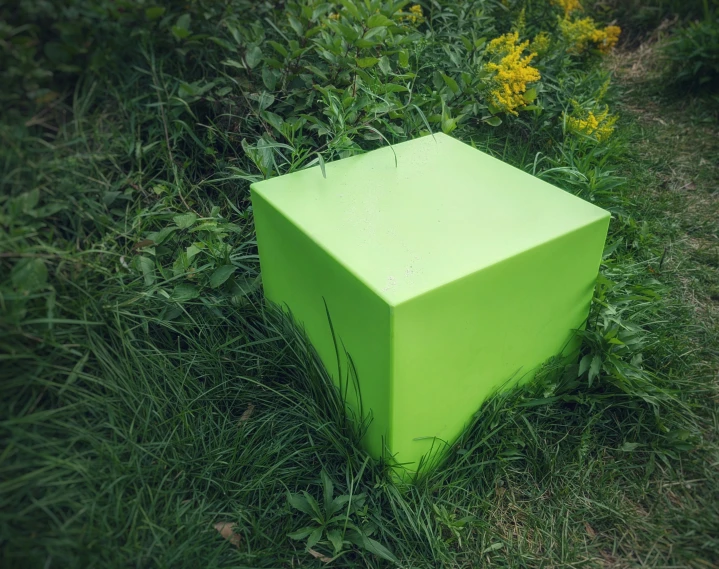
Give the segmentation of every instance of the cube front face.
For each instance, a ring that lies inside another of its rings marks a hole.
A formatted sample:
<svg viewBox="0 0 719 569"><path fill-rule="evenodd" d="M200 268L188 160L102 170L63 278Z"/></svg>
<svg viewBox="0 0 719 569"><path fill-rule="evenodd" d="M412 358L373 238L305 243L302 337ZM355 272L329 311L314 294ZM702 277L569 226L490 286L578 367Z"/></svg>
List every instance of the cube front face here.
<svg viewBox="0 0 719 569"><path fill-rule="evenodd" d="M358 374L364 411L373 415L364 443L372 455L379 456L386 447L399 463L412 471L430 450L440 450L460 433L484 399L495 390L529 377L546 359L576 346L569 340L586 318L610 217L604 211L448 137L437 135L437 140L420 139L395 146L398 167L384 149L327 165L327 179L315 168L252 185L252 197L266 298L288 308L302 325L334 379L347 370L344 348L350 353ZM330 329L326 309L330 314L339 345L340 363ZM359 403L350 388L347 401L359 412ZM443 189L436 186L442 174L448 178ZM416 200L436 200L437 208L430 205Z"/></svg>
<svg viewBox="0 0 719 569"><path fill-rule="evenodd" d="M574 330L581 328L587 316L607 229L607 221L600 221L427 293L393 308L392 320L392 386L396 395L393 399L390 447L400 463L418 464L421 457L440 452L463 431L482 402L494 392L531 379L539 366L554 355L574 353L579 346Z"/></svg>

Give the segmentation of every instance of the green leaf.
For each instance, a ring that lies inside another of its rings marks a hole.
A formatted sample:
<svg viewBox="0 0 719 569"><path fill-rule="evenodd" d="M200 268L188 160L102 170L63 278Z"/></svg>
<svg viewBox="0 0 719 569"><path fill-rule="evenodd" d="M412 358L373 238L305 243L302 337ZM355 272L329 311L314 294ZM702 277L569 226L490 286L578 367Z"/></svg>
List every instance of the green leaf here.
<svg viewBox="0 0 719 569"><path fill-rule="evenodd" d="M619 450L626 452L631 452L642 445L640 443L632 442L625 442L620 448Z"/></svg>
<svg viewBox="0 0 719 569"><path fill-rule="evenodd" d="M349 42L353 42L360 37L360 33L356 29L350 26L343 24L339 23L334 25L343 37L343 38Z"/></svg>
<svg viewBox="0 0 719 569"><path fill-rule="evenodd" d="M265 86L269 91L274 91L276 87L277 83L277 79L276 72L267 66L263 66L262 71L262 79Z"/></svg>
<svg viewBox="0 0 719 569"><path fill-rule="evenodd" d="M138 256L135 261L136 265L140 270L144 277L145 285L149 287L155 283L155 266L153 260L147 257L142 256Z"/></svg>
<svg viewBox="0 0 719 569"><path fill-rule="evenodd" d="M188 284L178 284L174 289L171 295L171 299L181 303L184 302L195 299L199 296L199 291L194 285Z"/></svg>
<svg viewBox="0 0 719 569"><path fill-rule="evenodd" d="M491 126L496 127L502 124L502 120L500 117L496 116L492 116L484 120L484 122L485 122Z"/></svg>
<svg viewBox="0 0 719 569"><path fill-rule="evenodd" d="M306 544L307 548L312 548L318 543L322 536L323 528L319 527L315 529L309 536Z"/></svg>
<svg viewBox="0 0 719 569"><path fill-rule="evenodd" d="M350 0L339 0L340 2L351 15L357 20L362 20L362 17L356 5Z"/></svg>
<svg viewBox="0 0 719 569"><path fill-rule="evenodd" d="M335 529L329 530L326 534L328 539L331 543L333 547L334 551L334 555L336 555L342 550L343 546L343 541L339 531Z"/></svg>
<svg viewBox="0 0 719 569"><path fill-rule="evenodd" d="M384 56L380 58L379 63L379 67L382 72L388 75L391 71L391 67L389 58L386 56Z"/></svg>
<svg viewBox="0 0 719 569"><path fill-rule="evenodd" d="M284 57L288 57L288 52L286 48L281 44L275 41L268 41L267 43L273 47L278 53Z"/></svg>
<svg viewBox="0 0 719 569"><path fill-rule="evenodd" d="M294 532L288 533L287 536L294 540L300 540L304 539L309 536L309 535L318 528L312 527L306 527L301 529Z"/></svg>
<svg viewBox="0 0 719 569"><path fill-rule="evenodd" d="M184 39L190 35L190 29L191 15L186 13L179 17L175 25L171 29L174 36L178 39Z"/></svg>
<svg viewBox="0 0 719 569"><path fill-rule="evenodd" d="M186 253L188 261L190 261L198 254L202 251L202 248L198 247L196 244L192 244L186 248Z"/></svg>
<svg viewBox="0 0 719 569"><path fill-rule="evenodd" d="M39 191L40 190L36 188L28 192L21 194L14 199L15 203L19 205L23 213L30 215L34 214L34 210L38 204L40 195Z"/></svg>
<svg viewBox="0 0 719 569"><path fill-rule="evenodd" d="M350 501L351 497L348 495L342 495L333 499L332 502L331 507L326 510L326 516L329 517L333 515L340 510Z"/></svg>
<svg viewBox="0 0 719 569"><path fill-rule="evenodd" d="M363 541L363 547L368 551L384 559L394 563L399 563L399 561L390 550L375 540L365 537Z"/></svg>
<svg viewBox="0 0 719 569"><path fill-rule="evenodd" d="M169 226L164 228L158 232L154 232L147 235L147 238L153 241L156 245L160 245L164 243L172 234L176 232L178 228L174 226Z"/></svg>
<svg viewBox="0 0 719 569"><path fill-rule="evenodd" d="M334 486L332 481L328 474L323 470L321 472L321 477L323 488L323 497L325 513L330 509L332 504L334 492Z"/></svg>
<svg viewBox="0 0 719 569"><path fill-rule="evenodd" d="M278 115L270 111L265 111L261 113L261 117L265 120L274 128L281 133L283 132L283 126L285 123L283 119Z"/></svg>
<svg viewBox="0 0 719 569"><path fill-rule="evenodd" d="M449 110L443 102L443 110L441 118L441 128L444 134L449 134L456 129L458 120L457 118L452 118Z"/></svg>
<svg viewBox="0 0 719 569"><path fill-rule="evenodd" d="M367 41L371 40L376 36L381 36L369 44L374 45L378 43L383 38L387 35L387 28L383 27L369 29L364 35L363 40ZM366 47L366 44L364 44L359 47Z"/></svg>
<svg viewBox="0 0 719 569"><path fill-rule="evenodd" d="M398 57L399 65L404 68L408 68L409 66L409 55L407 51L403 50L398 53Z"/></svg>
<svg viewBox="0 0 719 569"><path fill-rule="evenodd" d="M299 494L288 493L288 502L290 506L314 518L315 513L310 505L307 501L305 497Z"/></svg>
<svg viewBox="0 0 719 569"><path fill-rule="evenodd" d="M44 261L38 258L24 258L17 262L14 266L11 272L11 279L13 284L18 290L26 292L37 290L45 286L48 276L47 268Z"/></svg>
<svg viewBox="0 0 719 569"><path fill-rule="evenodd" d="M231 275L236 271L236 267L232 265L223 265L214 271L214 272L210 278L210 285L212 288L216 288L220 286L228 280Z"/></svg>
<svg viewBox="0 0 719 569"><path fill-rule="evenodd" d="M248 296L260 288L261 280L259 276L253 279L242 277L236 277L232 284L231 293L233 302L237 303L242 301L242 299Z"/></svg>
<svg viewBox="0 0 719 569"><path fill-rule="evenodd" d="M581 359L578 370L577 377L579 377L586 373L589 368L592 358L592 354L587 354Z"/></svg>
<svg viewBox="0 0 719 569"><path fill-rule="evenodd" d="M166 9L165 7L157 6L153 6L145 9L145 15L147 19L151 20L155 20L160 18L165 13Z"/></svg>
<svg viewBox="0 0 719 569"><path fill-rule="evenodd" d="M601 356L597 353L592 360L589 370L588 377L588 381L589 387L591 387L593 379L598 376L602 365L602 360Z"/></svg>
<svg viewBox="0 0 719 569"><path fill-rule="evenodd" d="M505 546L503 542L492 543L489 547L485 548L482 552L482 555L501 549Z"/></svg>
<svg viewBox="0 0 719 569"><path fill-rule="evenodd" d="M452 92L456 94L460 92L460 88L455 79L443 73L441 73L441 75L444 81L451 90Z"/></svg>
<svg viewBox="0 0 719 569"><path fill-rule="evenodd" d="M324 159L320 153L316 151L316 153L321 171L323 176L323 178L327 179L326 172L325 163Z"/></svg>
<svg viewBox="0 0 719 569"><path fill-rule="evenodd" d="M175 25L176 27L188 30L190 26L191 19L191 15L189 13L185 13L178 18Z"/></svg>
<svg viewBox="0 0 719 569"><path fill-rule="evenodd" d="M394 24L392 20L380 13L375 13L367 20L366 24L368 28L374 28L382 26L390 26Z"/></svg>
<svg viewBox="0 0 719 569"><path fill-rule="evenodd" d="M187 256L185 252L181 252L176 258L172 265L173 276L178 277L184 275L187 271L189 267L189 262Z"/></svg>
<svg viewBox="0 0 719 569"><path fill-rule="evenodd" d="M536 88L531 88L525 92L523 96L524 101L527 103L531 103L536 100L537 96L537 92Z"/></svg>
<svg viewBox="0 0 719 569"><path fill-rule="evenodd" d="M314 497L307 492L303 490L303 494L308 504L312 510L317 519L320 520L323 518L322 513L317 502Z"/></svg>
<svg viewBox="0 0 719 569"><path fill-rule="evenodd" d="M245 59L247 66L251 69L255 68L260 62L263 56L262 52L259 46L251 46L247 51L245 55Z"/></svg>
<svg viewBox="0 0 719 569"><path fill-rule="evenodd" d="M179 28L176 26L172 26L171 30L174 36L178 39L184 39L190 35L190 34L189 30L183 28Z"/></svg>
<svg viewBox="0 0 719 569"><path fill-rule="evenodd" d="M221 62L224 65L232 66L233 67L244 70L246 67L242 63L235 60L228 59Z"/></svg>
<svg viewBox="0 0 719 569"><path fill-rule="evenodd" d="M288 14L288 20L292 28L299 37L304 37L304 28L302 24L296 17L291 14Z"/></svg>
<svg viewBox="0 0 719 569"><path fill-rule="evenodd" d="M264 111L274 103L275 97L271 94L263 91L260 95L258 101L260 111Z"/></svg>
<svg viewBox="0 0 719 569"><path fill-rule="evenodd" d="M379 62L379 59L375 57L364 57L358 58L356 60L357 65L361 68L368 68L373 66Z"/></svg>
<svg viewBox="0 0 719 569"><path fill-rule="evenodd" d="M174 216L173 220L177 226L181 229L186 229L192 227L197 219L197 215L191 212L190 213L182 214Z"/></svg>

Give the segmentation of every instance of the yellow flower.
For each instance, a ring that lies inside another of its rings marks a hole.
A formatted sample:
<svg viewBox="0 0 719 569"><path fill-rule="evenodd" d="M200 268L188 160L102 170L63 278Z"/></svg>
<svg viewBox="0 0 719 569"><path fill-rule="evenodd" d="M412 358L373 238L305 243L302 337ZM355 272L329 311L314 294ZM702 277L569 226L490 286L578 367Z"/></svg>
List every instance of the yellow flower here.
<svg viewBox="0 0 719 569"><path fill-rule="evenodd" d="M395 13L393 17L397 19L401 22L405 22L414 25L418 25L424 21L424 17L422 9L420 5L415 4L410 7L406 13L400 12Z"/></svg>
<svg viewBox="0 0 719 569"><path fill-rule="evenodd" d="M617 43L622 29L618 26L608 26L602 30L597 30L598 33L592 38L597 47L602 53L607 53L611 51Z"/></svg>
<svg viewBox="0 0 719 569"><path fill-rule="evenodd" d="M339 13L334 13L334 12L329 14L328 19L336 21L340 19L340 17L341 17Z"/></svg>
<svg viewBox="0 0 719 569"><path fill-rule="evenodd" d="M416 24L420 23L424 20L422 8L420 5L417 4L410 6L408 15L406 16L406 20L412 24Z"/></svg>
<svg viewBox="0 0 719 569"><path fill-rule="evenodd" d="M608 53L617 44L621 29L617 26L608 26L603 29L597 28L593 18L588 17L576 20L565 19L559 21L559 27L562 34L568 43L570 52L579 54L584 52L591 47L598 49L602 53Z"/></svg>
<svg viewBox="0 0 719 569"><path fill-rule="evenodd" d="M597 113L583 109L574 101L571 101L574 107L573 114L579 116L566 116L566 126L569 131L587 136L593 138L599 142L606 140L613 133L617 117L609 114L609 108L605 106L604 110Z"/></svg>
<svg viewBox="0 0 719 569"><path fill-rule="evenodd" d="M487 53L494 60L485 64L484 70L492 75L490 82L489 96L491 104L501 112L518 115L517 109L521 109L526 103L523 95L526 91L528 83L538 81L541 77L539 71L529 65L537 53L521 56L530 43L527 41L519 43L518 33L514 32L496 38L489 43Z"/></svg>
<svg viewBox="0 0 719 569"><path fill-rule="evenodd" d="M553 4L563 8L565 14L565 18L569 16L570 13L576 10L581 10L583 9L579 0L552 0Z"/></svg>

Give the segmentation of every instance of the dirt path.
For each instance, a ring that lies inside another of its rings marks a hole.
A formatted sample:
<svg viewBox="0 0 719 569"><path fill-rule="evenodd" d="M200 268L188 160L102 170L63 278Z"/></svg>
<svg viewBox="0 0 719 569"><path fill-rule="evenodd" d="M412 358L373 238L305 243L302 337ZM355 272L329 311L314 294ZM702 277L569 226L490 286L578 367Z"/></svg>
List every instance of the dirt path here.
<svg viewBox="0 0 719 569"><path fill-rule="evenodd" d="M703 357L713 362L715 377L719 377L719 274L719 103L686 96L670 96L665 95L662 58L656 39L651 39L634 50L617 53L612 62L615 76L624 91L620 110L625 117L635 121L642 135L636 146L637 154L648 169L646 196L638 197L649 217L664 217L655 223L668 240L664 267L677 277L683 299L693 306L704 331L701 338Z"/></svg>

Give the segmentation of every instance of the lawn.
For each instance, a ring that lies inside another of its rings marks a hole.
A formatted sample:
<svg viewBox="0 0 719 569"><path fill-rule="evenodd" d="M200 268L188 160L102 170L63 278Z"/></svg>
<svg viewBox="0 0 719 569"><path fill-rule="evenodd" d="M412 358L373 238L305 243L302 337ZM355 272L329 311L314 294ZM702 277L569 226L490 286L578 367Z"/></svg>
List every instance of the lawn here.
<svg viewBox="0 0 719 569"><path fill-rule="evenodd" d="M438 0L415 3L372 0L270 2L194 0L186 4L71 0L61 3L30 1L0 8L0 437L0 566L5 567L717 567L719 563L719 103L710 48L693 67L679 51L696 38L719 43L715 4L656 0L635 11L634 3L561 0ZM360 443L362 428L348 416L343 401L300 329L264 303L248 184L430 133L449 134L612 212L611 225L580 356L571 366L550 360L533 382L485 401L443 463L404 484L392 479L390 461L370 459Z"/></svg>

